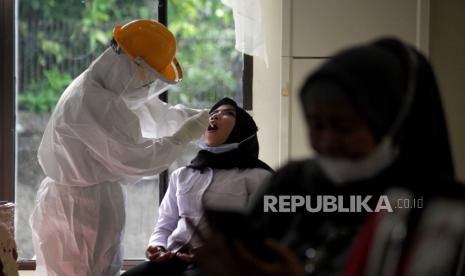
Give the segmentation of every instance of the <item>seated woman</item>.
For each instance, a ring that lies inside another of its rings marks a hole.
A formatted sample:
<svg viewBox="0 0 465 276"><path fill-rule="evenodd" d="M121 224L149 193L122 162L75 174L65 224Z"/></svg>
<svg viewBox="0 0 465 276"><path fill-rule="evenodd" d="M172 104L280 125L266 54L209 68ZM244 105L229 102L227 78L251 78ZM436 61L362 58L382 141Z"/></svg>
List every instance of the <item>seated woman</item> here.
<svg viewBox="0 0 465 276"><path fill-rule="evenodd" d="M147 261L127 271L123 275L127 276L142 275L180 275L185 272L193 269L194 256L190 252L188 244L194 247L202 245L193 241L193 228L189 225L187 219L201 229L204 224L202 219L204 207L242 209L246 207L252 194L272 171L268 165L258 159L259 147L256 133L258 129L251 116L231 99L225 98L215 104L210 111L209 125L205 132L205 143L201 145L201 149L190 165L176 170L171 174L169 186L159 208L159 215L158 220L146 251Z"/></svg>
<svg viewBox="0 0 465 276"><path fill-rule="evenodd" d="M439 93L431 66L425 57L413 48L395 39L383 39L349 49L337 54L307 79L300 92L302 106L308 128L309 142L317 154L314 158L289 164L277 172L257 193L257 202L253 203L250 216L254 222L260 222L263 235L281 243L268 241L269 249L276 257L273 263L254 256L244 243L234 252L224 245L224 238L215 234L204 242L204 246L196 252L199 266L210 275L455 275L453 264L461 264L457 260L464 235L463 218L464 189L455 178L447 131ZM264 212L266 198L292 195L301 197L310 196L309 205L300 205L295 213ZM380 225L376 221L382 213L375 213L380 198L387 195L393 210ZM424 206L396 211L396 197L401 199L418 198ZM333 196L337 201L336 210L327 211L318 204L318 197ZM453 204L442 205L457 207L437 209L434 221L430 211L438 198L455 199ZM393 187L401 190L400 196L390 197ZM432 233L427 231L428 220L437 229ZM370 262L372 255L378 255L376 262ZM441 243L435 242L433 237L441 237ZM357 195L361 201L353 200Z"/></svg>

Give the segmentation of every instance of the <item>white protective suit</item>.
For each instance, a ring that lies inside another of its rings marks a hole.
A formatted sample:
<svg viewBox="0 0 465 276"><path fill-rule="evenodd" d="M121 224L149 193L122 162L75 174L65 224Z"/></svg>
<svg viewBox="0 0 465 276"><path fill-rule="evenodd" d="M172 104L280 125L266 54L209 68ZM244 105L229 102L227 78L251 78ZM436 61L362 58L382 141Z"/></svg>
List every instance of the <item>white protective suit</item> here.
<svg viewBox="0 0 465 276"><path fill-rule="evenodd" d="M141 69L124 54L117 55L110 47L84 72L72 82L63 94L54 111L48 124L38 151L38 158L46 177L41 184L37 194L37 202L30 219L37 262L37 275L58 276L95 276L118 275L122 264L121 246L125 221L125 196L122 184L134 183L144 176L155 175L166 169L180 154L184 145L194 138L180 135L178 129L187 118L199 112L182 106L170 106L157 99L155 91L142 86L151 78L140 79ZM207 124L207 115L205 115L205 127Z"/></svg>

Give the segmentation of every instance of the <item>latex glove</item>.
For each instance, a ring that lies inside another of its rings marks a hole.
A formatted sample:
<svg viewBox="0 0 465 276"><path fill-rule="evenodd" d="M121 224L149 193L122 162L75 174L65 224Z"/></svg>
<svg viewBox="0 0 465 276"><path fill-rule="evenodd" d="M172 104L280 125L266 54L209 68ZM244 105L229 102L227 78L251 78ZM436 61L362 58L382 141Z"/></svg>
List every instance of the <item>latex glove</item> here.
<svg viewBox="0 0 465 276"><path fill-rule="evenodd" d="M186 120L186 121L180 128L173 136L174 138L178 139L181 143L186 144L192 141L200 138L207 128L208 124L209 115L207 111L200 111L199 113L193 116Z"/></svg>

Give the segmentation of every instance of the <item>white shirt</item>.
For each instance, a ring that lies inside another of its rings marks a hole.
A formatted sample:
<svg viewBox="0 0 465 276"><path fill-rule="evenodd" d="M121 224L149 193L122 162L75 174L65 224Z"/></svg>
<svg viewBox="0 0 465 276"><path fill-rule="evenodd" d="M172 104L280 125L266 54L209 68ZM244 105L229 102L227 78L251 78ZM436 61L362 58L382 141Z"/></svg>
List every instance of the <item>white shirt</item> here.
<svg viewBox="0 0 465 276"><path fill-rule="evenodd" d="M206 169L202 174L200 171L185 167L178 169L171 174L170 181L167 192L164 197L159 208L159 214L158 221L150 238L149 246L162 246L169 250L176 251L188 243L192 239L193 230L186 222L187 217L196 225L198 225L203 215L203 207L229 209L242 209L246 207L252 195L257 189L271 173L264 169L258 168L241 170L237 169L219 170L221 169Z"/></svg>

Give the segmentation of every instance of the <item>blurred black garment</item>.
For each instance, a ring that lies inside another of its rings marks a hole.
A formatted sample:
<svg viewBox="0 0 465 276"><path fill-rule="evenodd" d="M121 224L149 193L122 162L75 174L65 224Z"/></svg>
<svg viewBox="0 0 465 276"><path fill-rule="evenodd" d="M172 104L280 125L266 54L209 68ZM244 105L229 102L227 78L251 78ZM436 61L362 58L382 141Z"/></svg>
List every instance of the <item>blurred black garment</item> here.
<svg viewBox="0 0 465 276"><path fill-rule="evenodd" d="M397 163L374 178L369 180L353 182L347 185L337 186L326 178L313 160L293 162L276 172L271 181L257 193L256 201L250 215L252 221L256 222L255 226L264 232L264 236L279 240L290 247L299 257L303 263L315 264L306 268L316 275L339 275L346 264L347 257L353 245L355 238L368 217L373 213L362 212L356 213L345 213L337 212L325 213L321 212L315 213L308 212L303 208L298 208L296 213L276 213L270 212L264 213L263 195L290 195L313 196L323 195L344 196L344 202L350 202L350 196L358 195L362 196L371 195L372 199L369 206L373 211L380 195L384 195L392 187L407 188L412 191L416 199L422 198L424 206L428 205L431 199L440 197L455 198L463 201L465 197L465 192L462 186L450 180L426 174L422 176L416 176L409 173L407 168L401 166ZM409 236L414 235L414 231L423 209L413 209L408 222ZM433 183L436 189L421 189L421 187L430 187Z"/></svg>
<svg viewBox="0 0 465 276"><path fill-rule="evenodd" d="M197 271L196 264L194 263L185 262L175 257L175 258L162 263L158 262L144 262L137 266L136 266L123 274L126 276L154 275L173 275L192 276L199 275L199 272Z"/></svg>
<svg viewBox="0 0 465 276"><path fill-rule="evenodd" d="M301 98L303 102L311 100L310 89L316 82L325 81L335 82L342 86L350 102L366 119L369 126L378 142L387 135L391 135L399 154L393 163L374 177L336 185L326 177L314 159L291 163L278 171L270 181L260 189L250 213L252 219L263 232L265 236L279 240L288 245L300 258L307 273L314 275L342 275L355 239L371 212L351 212L311 213L300 207L295 213L264 212L264 195L294 195L309 196L330 195L348 198L355 195L379 197L395 187L407 190L416 198L423 198L424 208L437 198L445 198L462 202L465 198L465 186L456 181L446 125L438 88L431 66L424 56L412 48L395 39L385 38L369 44L351 48L336 55L308 78L301 90ZM401 250L407 251L416 232L418 223L422 216L423 208L413 208L406 222L407 233ZM392 134L392 126L398 119L402 115L399 125ZM411 102L405 103L411 89ZM370 201L371 207L377 202Z"/></svg>

